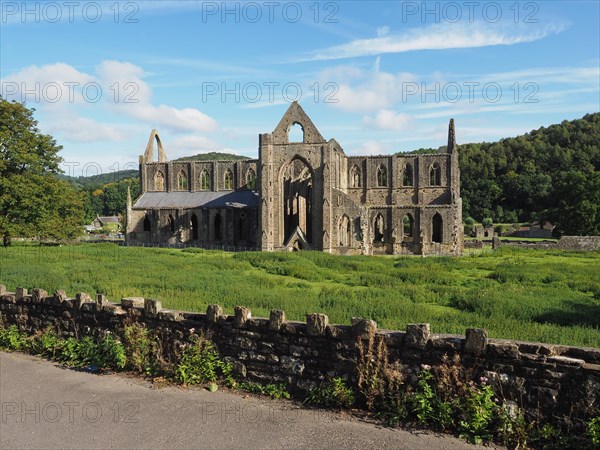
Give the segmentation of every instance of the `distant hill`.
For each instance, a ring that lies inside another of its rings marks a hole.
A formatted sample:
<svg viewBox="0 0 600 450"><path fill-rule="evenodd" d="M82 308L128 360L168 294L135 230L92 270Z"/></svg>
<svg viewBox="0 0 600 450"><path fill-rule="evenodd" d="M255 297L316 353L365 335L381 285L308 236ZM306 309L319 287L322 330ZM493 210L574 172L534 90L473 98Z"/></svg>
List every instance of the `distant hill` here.
<svg viewBox="0 0 600 450"><path fill-rule="evenodd" d="M69 181L76 187L85 188L101 186L112 183L116 183L122 180L132 178L138 178L138 170L122 170L115 172L107 173L85 177L73 177L61 174L60 173L59 178Z"/></svg>
<svg viewBox="0 0 600 450"><path fill-rule="evenodd" d="M215 152L211 152L207 153L203 153L192 156L188 156L182 157L172 161L205 161L216 160L220 161L243 160L247 160L252 158L244 156L234 154Z"/></svg>

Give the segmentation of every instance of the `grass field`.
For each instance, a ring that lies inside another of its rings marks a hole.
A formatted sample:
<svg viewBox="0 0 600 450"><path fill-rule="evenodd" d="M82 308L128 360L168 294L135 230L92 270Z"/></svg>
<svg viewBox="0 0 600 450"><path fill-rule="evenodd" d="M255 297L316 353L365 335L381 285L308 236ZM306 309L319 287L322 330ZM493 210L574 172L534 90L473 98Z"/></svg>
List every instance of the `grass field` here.
<svg viewBox="0 0 600 450"><path fill-rule="evenodd" d="M491 337L596 347L600 349L600 253L531 250L505 246L494 252L488 249L460 258L436 257L340 257L317 252L283 253L227 253L216 251L118 247L112 244L83 244L69 247L16 246L0 250L0 283L12 290L18 286L29 288L40 287L52 292L64 288L70 296L77 292L106 293L112 301L125 296L141 296L161 299L165 308L204 311L209 303L220 303L229 314L237 304L249 307L255 317L268 317L269 309L283 309L290 320L304 320L306 313L319 312L328 314L331 323L350 323L351 317L356 316L375 319L381 328L403 330L408 323L429 322L436 333L463 333L467 327L486 327Z"/></svg>

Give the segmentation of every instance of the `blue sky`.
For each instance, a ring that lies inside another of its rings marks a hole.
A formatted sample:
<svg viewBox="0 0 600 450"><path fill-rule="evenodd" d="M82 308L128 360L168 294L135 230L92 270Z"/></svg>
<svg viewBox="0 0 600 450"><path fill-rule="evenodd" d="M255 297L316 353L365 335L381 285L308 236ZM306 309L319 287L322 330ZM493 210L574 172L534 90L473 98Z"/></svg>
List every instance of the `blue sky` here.
<svg viewBox="0 0 600 450"><path fill-rule="evenodd" d="M445 144L448 120L454 116L458 143L492 141L600 110L600 1L480 2L351 2L202 2L188 1L24 2L2 1L0 23L0 93L4 98L22 100L35 109L41 131L52 134L63 147L64 169L75 176L135 167L153 127L158 129L169 158L219 150L257 158L258 134L272 131L292 100L298 99L326 139L335 138L349 155L394 153Z"/></svg>

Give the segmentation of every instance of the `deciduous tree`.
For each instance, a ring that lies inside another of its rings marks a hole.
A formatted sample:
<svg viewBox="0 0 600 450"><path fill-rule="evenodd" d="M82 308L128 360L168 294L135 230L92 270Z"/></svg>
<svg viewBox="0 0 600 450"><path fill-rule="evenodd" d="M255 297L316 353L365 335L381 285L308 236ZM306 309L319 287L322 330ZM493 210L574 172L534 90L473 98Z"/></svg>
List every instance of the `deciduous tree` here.
<svg viewBox="0 0 600 450"><path fill-rule="evenodd" d="M66 240L74 238L81 232L83 200L81 194L75 191L68 182L58 179L56 175L61 172L59 165L62 160L58 154L62 147L56 144L52 136L41 133L37 127L37 122L33 117L33 109L28 109L24 104L14 101L10 102L0 97L0 234L3 238L4 245L10 245L11 237L18 236Z"/></svg>

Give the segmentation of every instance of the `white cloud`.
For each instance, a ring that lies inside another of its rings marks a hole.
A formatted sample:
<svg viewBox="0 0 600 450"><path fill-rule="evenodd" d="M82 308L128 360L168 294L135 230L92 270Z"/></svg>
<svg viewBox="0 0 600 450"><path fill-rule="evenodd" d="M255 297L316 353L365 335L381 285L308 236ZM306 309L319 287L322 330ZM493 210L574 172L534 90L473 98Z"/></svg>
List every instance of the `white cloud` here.
<svg viewBox="0 0 600 450"><path fill-rule="evenodd" d="M368 126L383 130L394 130L396 131L408 129L411 123L411 116L403 113L397 113L391 110L385 109L379 111L375 117L365 116L362 121Z"/></svg>
<svg viewBox="0 0 600 450"><path fill-rule="evenodd" d="M362 142L359 147L354 148L350 149L348 153L351 155L379 155L387 153L384 147L381 142L369 140L368 141Z"/></svg>
<svg viewBox="0 0 600 450"><path fill-rule="evenodd" d="M89 92L86 97L82 93L82 88L89 86L97 81L95 77L80 71L65 63L60 62L42 66L33 65L0 79L2 96L8 100L15 100L28 103L55 104L80 104L85 102L86 98L95 97L95 92Z"/></svg>
<svg viewBox="0 0 600 450"><path fill-rule="evenodd" d="M510 45L535 41L550 35L559 33L566 29L566 24L551 24L537 29L523 31L516 27L508 27L501 24L494 24L475 22L471 23L451 23L435 24L425 27L412 29L400 34L391 35L378 33L376 38L354 40L348 43L319 50L298 59L297 61L315 61L379 55L387 53L398 53L423 50L435 50L459 48L472 48L499 45Z"/></svg>
<svg viewBox="0 0 600 450"><path fill-rule="evenodd" d="M55 120L51 118L47 121L45 126L52 135L58 134L64 139L75 142L123 141L128 138L128 130L124 126L102 123L88 118L71 115L67 113L59 118L59 120Z"/></svg>
<svg viewBox="0 0 600 450"><path fill-rule="evenodd" d="M78 141L93 140L90 136L97 136L105 140L120 140L123 132L113 126L95 121L89 116L116 112L126 117L145 123L148 128L166 129L176 132L209 132L217 129L217 121L195 108L179 108L164 104L156 105L152 102L153 95L151 86L144 80L144 69L128 62L104 61L96 67L94 75L80 71L74 67L61 62L42 66L29 66L0 80L2 96L9 100L25 101L39 105L41 113L50 112L49 116L54 130L60 131ZM79 130L75 124L82 127L90 126L89 134L85 129Z"/></svg>
<svg viewBox="0 0 600 450"><path fill-rule="evenodd" d="M186 135L176 138L164 143L169 158L176 158L215 151L221 151L224 149L215 142L208 138L201 136Z"/></svg>
<svg viewBox="0 0 600 450"><path fill-rule="evenodd" d="M378 27L376 31L377 31L377 36L379 37L383 37L389 34L390 29L389 26L380 26L382 27Z"/></svg>
<svg viewBox="0 0 600 450"><path fill-rule="evenodd" d="M383 109L388 109L402 100L403 86L407 83L413 83L417 80L415 74L405 73L391 73L379 71L364 71L354 68L348 69L346 73L342 67L337 70L330 69L320 75L320 79L335 82L339 90L332 96L339 101L330 105L345 111L366 113ZM340 75L339 79L334 78L333 74Z"/></svg>
<svg viewBox="0 0 600 450"><path fill-rule="evenodd" d="M148 122L152 128L158 128L162 126L173 131L198 131L203 132L216 130L217 124L214 119L194 108L177 108L163 104L156 106L152 104L152 91L149 85L142 78L144 73L141 68L131 63L114 61L103 61L97 68L98 73L106 85L112 86L116 85L123 97L113 104L114 109L120 113L130 117Z"/></svg>

